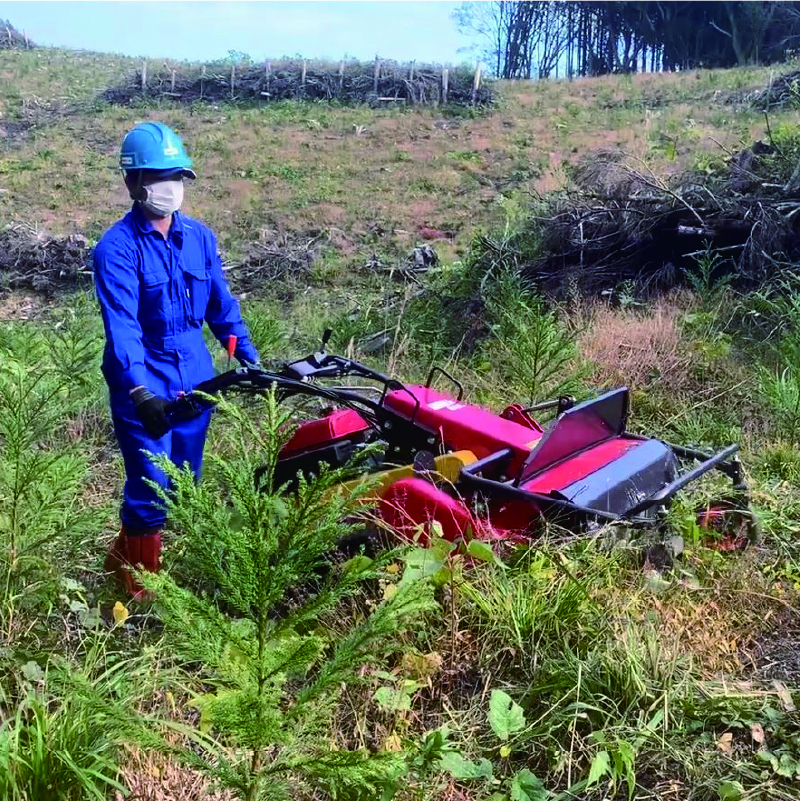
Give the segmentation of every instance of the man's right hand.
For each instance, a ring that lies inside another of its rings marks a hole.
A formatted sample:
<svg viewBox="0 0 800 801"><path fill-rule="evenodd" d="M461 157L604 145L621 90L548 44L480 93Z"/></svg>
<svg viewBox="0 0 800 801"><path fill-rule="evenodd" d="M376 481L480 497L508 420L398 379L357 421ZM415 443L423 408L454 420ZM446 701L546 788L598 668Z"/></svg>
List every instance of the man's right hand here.
<svg viewBox="0 0 800 801"><path fill-rule="evenodd" d="M159 439L169 431L170 427L165 411L169 404L168 400L156 395L143 386L138 386L129 393L137 416L142 423L148 435L155 439Z"/></svg>

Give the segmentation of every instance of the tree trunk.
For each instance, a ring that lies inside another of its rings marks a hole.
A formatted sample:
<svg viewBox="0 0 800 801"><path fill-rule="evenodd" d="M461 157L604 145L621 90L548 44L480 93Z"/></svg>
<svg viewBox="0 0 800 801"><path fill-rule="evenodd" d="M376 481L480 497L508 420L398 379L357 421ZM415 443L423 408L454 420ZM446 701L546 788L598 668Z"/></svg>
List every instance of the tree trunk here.
<svg viewBox="0 0 800 801"><path fill-rule="evenodd" d="M733 49L739 66L745 66L748 62L747 53L742 44L738 27L735 11L734 4L730 2L725 2L724 6L726 10L731 29L730 35Z"/></svg>

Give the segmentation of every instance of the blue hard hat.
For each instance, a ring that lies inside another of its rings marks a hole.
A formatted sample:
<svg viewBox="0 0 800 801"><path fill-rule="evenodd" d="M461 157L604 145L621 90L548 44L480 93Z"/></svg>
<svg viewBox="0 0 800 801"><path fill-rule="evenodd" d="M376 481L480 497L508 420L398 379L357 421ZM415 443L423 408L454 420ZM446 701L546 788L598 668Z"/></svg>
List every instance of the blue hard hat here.
<svg viewBox="0 0 800 801"><path fill-rule="evenodd" d="M192 163L179 137L168 125L158 122L146 122L137 124L124 138L121 147L119 165L125 171L143 169L161 171L166 175L179 173L192 179L196 178L196 173L191 169Z"/></svg>

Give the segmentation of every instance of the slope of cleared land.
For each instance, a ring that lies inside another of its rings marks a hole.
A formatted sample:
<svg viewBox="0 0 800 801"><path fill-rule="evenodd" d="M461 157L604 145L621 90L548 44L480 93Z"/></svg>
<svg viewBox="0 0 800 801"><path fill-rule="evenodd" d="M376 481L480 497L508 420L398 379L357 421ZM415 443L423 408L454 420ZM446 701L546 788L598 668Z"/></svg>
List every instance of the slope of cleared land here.
<svg viewBox="0 0 800 801"><path fill-rule="evenodd" d="M382 343L364 357L402 378L420 377L435 358L463 377L469 397L497 408L564 390L583 395L625 382L633 389L632 429L708 448L739 442L761 529L760 543L739 553L712 549L695 522L695 508L725 488L713 480L689 490L673 508L664 536L680 538L683 552L666 559L633 533L600 529L576 534L553 527L530 549L504 556L506 564L450 562L431 595L438 608L404 620L352 663L294 725L290 713L320 674L319 662L397 594L400 575L442 561L435 549L382 564L364 592L291 629L315 655L275 679L275 695L263 700L275 738L253 756L248 751L265 729L246 729L253 706L234 707L253 663L249 613L222 608L223 627L249 636L213 654L217 631L199 611L219 576L170 535L165 553L171 572L196 593L152 617L114 605L119 593L102 575L101 555L113 536L121 476L98 366L102 332L90 293L0 295L0 709L0 796L36 798L36 781L57 781L61 798L84 798L93 784L109 798L116 779L136 794L162 799L252 798L513 801L636 799L791 801L800 781L800 618L800 281L739 292L716 268L720 254L702 253L685 289L646 296L630 283L603 297L572 296L538 303L509 268L504 249L551 190L571 188L575 167L621 149L632 166L655 178L720 169L730 155L767 136L765 116L736 100L769 84L772 69L760 68L503 85L497 109L475 115L441 109L375 110L290 102L251 108L166 103L125 109L99 103L96 94L138 63L125 58L39 49L0 54L0 222L57 236L79 233L93 240L129 206L115 166L118 141L137 119L163 119L184 135L201 177L187 194L187 211L213 225L233 271L255 249L315 246L311 266L290 264L249 286L242 305L263 356L276 357L309 349L327 323L336 326L336 346L356 352L366 336ZM240 521L214 517L236 502L228 477L251 469L258 448L238 442L236 418L217 416L212 431L208 498L193 520L199 532L217 522L234 538ZM384 765L334 781L324 768L347 748ZM412 247L432 237L442 263L420 277L401 270ZM799 127L796 109L770 113L769 125L789 143ZM208 634L189 658L174 648L175 627ZM275 770L249 797L242 789L254 774ZM308 599L292 594L284 611L289 619ZM285 763L286 754L313 755L314 763ZM36 751L39 733L59 747ZM158 750L142 729L172 744ZM213 790L209 776L223 780L233 791ZM492 233L492 250L475 235Z"/></svg>
<svg viewBox="0 0 800 801"><path fill-rule="evenodd" d="M764 135L764 115L724 102L733 92L765 87L771 70L759 69L588 79L502 86L500 109L489 115L454 117L435 109L332 108L325 104L282 103L247 109L202 105L186 108L165 102L157 108L118 108L92 102L93 94L133 67L132 61L87 55L76 57L48 50L3 53L0 62L0 105L5 132L0 165L4 191L0 197L1 218L36 223L57 234L79 228L95 238L128 204L115 171L118 141L137 119L160 119L175 127L185 137L201 178L189 195L187 209L214 226L224 247L234 250L262 235L327 233L336 252L346 259L377 245L390 251L413 244L421 227L443 232L462 250L476 229L503 218L497 202L517 192L545 192L569 181L569 167L599 149L621 148L662 175L673 173L703 158L719 157ZM794 118L794 111L774 116L773 126Z"/></svg>

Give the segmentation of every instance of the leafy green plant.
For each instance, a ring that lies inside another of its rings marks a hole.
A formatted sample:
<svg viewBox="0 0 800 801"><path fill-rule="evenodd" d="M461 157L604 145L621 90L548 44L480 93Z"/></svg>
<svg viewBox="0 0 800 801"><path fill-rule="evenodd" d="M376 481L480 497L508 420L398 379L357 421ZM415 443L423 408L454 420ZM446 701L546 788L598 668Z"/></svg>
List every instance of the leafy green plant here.
<svg viewBox="0 0 800 801"><path fill-rule="evenodd" d="M714 250L708 242L705 249L694 257L697 266L696 270L685 269L684 273L690 286L698 295L706 306L716 303L726 289L733 281L735 274L731 273L720 275L719 269L724 260L719 252Z"/></svg>
<svg viewBox="0 0 800 801"><path fill-rule="evenodd" d="M522 730L525 725L525 717L522 709L508 694L501 690L496 689L491 692L489 708L488 721L494 733L501 742L507 743L512 735Z"/></svg>
<svg viewBox="0 0 800 801"><path fill-rule="evenodd" d="M344 685L359 682L360 668L401 647L401 632L420 624L433 605L428 581L402 581L390 597L374 604L372 611L358 598L366 580L376 578L379 564L360 556L338 568L329 565L327 554L360 523L345 523L360 511L362 487L336 490L345 472L323 470L313 482L300 481L295 495L273 484L274 470L291 412L281 408L271 393L256 419L223 402L230 438L227 455L211 455L205 481L196 485L190 473L160 461L174 482L174 493L163 496L170 512L171 528L182 535L169 573L142 576L154 593L169 647L182 659L203 664L207 690L194 700L201 712L201 737L180 752L184 758L247 801L293 797L307 781L328 788L333 795L374 792L405 767L400 754L331 748L319 734L329 728L335 705ZM355 618L342 625L335 610L346 607ZM184 587L174 578L183 575Z"/></svg>
<svg viewBox="0 0 800 801"><path fill-rule="evenodd" d="M57 595L59 556L66 556L66 550L79 547L83 534L103 511L83 506L80 501L81 481L87 472L87 461L76 446L57 439L73 414L85 400L80 393L82 374L78 366L89 363L83 349L71 350L72 360L52 360L47 346L71 348L66 339L49 340L43 335L18 337L9 329L4 332L6 348L0 345L0 623L3 637L13 639L13 626L20 610L46 604ZM73 372L67 373L71 363Z"/></svg>
<svg viewBox="0 0 800 801"><path fill-rule="evenodd" d="M500 370L514 389L529 398L530 403L559 395L574 389L581 373L575 365L577 353L574 333L568 329L560 319L556 310L547 307L544 300L529 292L514 273L506 272L498 277L490 292L488 305L493 321L490 327L490 337L481 349L482 359Z"/></svg>
<svg viewBox="0 0 800 801"><path fill-rule="evenodd" d="M466 602L464 613L490 647L498 649L511 646L523 653L539 652L556 643L560 646L572 631L578 633L581 620L587 622L591 607L587 602L586 589L566 572L560 572L547 547L544 543L541 548L526 554L510 569L490 565L467 576L458 589Z"/></svg>
<svg viewBox="0 0 800 801"><path fill-rule="evenodd" d="M492 786L502 788L489 796L494 801L546 801L550 796L541 780L532 772L526 768L501 778L495 777L494 769L491 762L485 756L475 760L468 759L456 748L449 743L440 750L437 767L460 782L490 782ZM511 755L511 739L525 728L526 722L523 710L506 692L494 688L490 697L487 721L494 734L502 744L499 749L499 755L503 760Z"/></svg>
<svg viewBox="0 0 800 801"><path fill-rule="evenodd" d="M594 733L591 738L600 747L593 756L586 784L587 789L597 785L602 779L607 778L611 795L615 795L618 785L624 782L627 786L629 801L633 798L636 784L635 761L635 751L633 745L627 741L616 738L609 739L602 733Z"/></svg>
<svg viewBox="0 0 800 801"><path fill-rule="evenodd" d="M777 415L778 430L790 442L796 441L800 432L800 369L792 365L785 365L783 369L771 370L759 364L757 376L760 390Z"/></svg>
<svg viewBox="0 0 800 801"><path fill-rule="evenodd" d="M286 342L286 336L279 317L272 309L258 309L250 309L246 318L251 340L263 360L273 356L283 356Z"/></svg>
<svg viewBox="0 0 800 801"><path fill-rule="evenodd" d="M132 656L119 649L115 623L109 630L104 627L83 634L76 648L59 654L41 655L25 664L15 676L8 674L0 684L0 797L9 801L85 801L89 799L105 800L113 790L125 794L127 790L119 776L118 750L132 729L134 710L141 699L142 677L150 675L151 659L147 656Z"/></svg>
<svg viewBox="0 0 800 801"><path fill-rule="evenodd" d="M785 327L773 348L773 353L776 364L772 368L761 365L757 366L757 375L759 387L763 395L777 416L778 431L789 441L794 443L800 436L800 303L794 302L787 310Z"/></svg>
<svg viewBox="0 0 800 801"><path fill-rule="evenodd" d="M5 716L0 726L0 797L9 801L83 801L87 799L106 800L111 789L126 790L116 779L115 741L116 725L113 720L98 714L73 693L60 698L50 697L45 691L31 687L21 698L15 699L13 711Z"/></svg>

